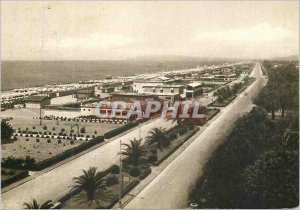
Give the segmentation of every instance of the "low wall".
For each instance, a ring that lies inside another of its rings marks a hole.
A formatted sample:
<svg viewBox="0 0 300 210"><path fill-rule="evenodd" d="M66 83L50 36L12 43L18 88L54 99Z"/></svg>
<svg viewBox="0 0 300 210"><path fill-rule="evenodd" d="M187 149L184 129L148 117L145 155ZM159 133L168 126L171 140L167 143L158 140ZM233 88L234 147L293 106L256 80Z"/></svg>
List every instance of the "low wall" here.
<svg viewBox="0 0 300 210"><path fill-rule="evenodd" d="M73 118L81 116L81 111L79 110L57 110L45 109L44 112L44 116L48 116L51 117L49 116L62 117Z"/></svg>

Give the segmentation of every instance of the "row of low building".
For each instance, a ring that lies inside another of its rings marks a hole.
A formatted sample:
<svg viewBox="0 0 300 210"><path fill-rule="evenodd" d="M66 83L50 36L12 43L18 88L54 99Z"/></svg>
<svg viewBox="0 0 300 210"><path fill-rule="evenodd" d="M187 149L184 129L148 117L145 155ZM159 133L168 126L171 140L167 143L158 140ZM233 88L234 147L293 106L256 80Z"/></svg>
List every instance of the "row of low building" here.
<svg viewBox="0 0 300 210"><path fill-rule="evenodd" d="M33 95L28 97L26 103L26 108L44 108L44 116L61 117L74 117L95 115L96 103L104 99L124 101L128 101L131 103L136 100L142 101L153 100L169 101L171 103L188 98L201 97L203 90L201 83L194 82L187 84L181 84L182 82L177 79L173 79L166 77L157 77L145 80L135 80L130 83L128 82L119 84L103 85L76 90L69 91L53 92L46 95ZM74 107L68 108L63 104L73 104L76 103L80 103L80 107ZM126 116L126 111L119 114L118 117L123 118ZM89 102L81 103L82 102L86 99L93 99L93 102L89 103ZM102 111L109 113L111 108L104 108Z"/></svg>
<svg viewBox="0 0 300 210"><path fill-rule="evenodd" d="M26 107L29 108L45 108L44 112L45 116L60 117L69 117L73 118L83 116L95 116L97 105L101 100L120 101L126 101L129 103L133 103L133 101L138 100L142 102L153 99L153 100L168 101L172 103L179 100L183 100L197 98L201 97L204 89L203 84L209 82L215 82L217 83L222 81L235 80L237 77L230 68L224 68L220 69L212 69L214 75L201 70L201 74L196 71L187 78L182 78L170 75L170 77L163 76L137 77L134 80L128 79L111 83L102 83L87 87L73 90L53 92L43 95L32 95L27 98ZM108 114L111 112L111 107L102 107L99 111ZM128 110L125 110L116 116L120 118L125 118ZM211 79L201 79L201 76L206 77ZM79 106L71 106L75 103L79 104ZM70 104L70 106L64 106ZM194 77L198 79L193 79Z"/></svg>

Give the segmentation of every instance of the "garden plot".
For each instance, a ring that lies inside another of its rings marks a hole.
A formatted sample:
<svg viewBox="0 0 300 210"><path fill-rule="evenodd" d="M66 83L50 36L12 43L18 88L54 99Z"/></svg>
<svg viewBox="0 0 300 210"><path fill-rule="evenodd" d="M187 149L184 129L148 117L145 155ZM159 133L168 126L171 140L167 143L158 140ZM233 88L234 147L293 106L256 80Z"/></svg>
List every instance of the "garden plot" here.
<svg viewBox="0 0 300 210"><path fill-rule="evenodd" d="M83 141L78 141L59 139L36 138L28 137L18 137L18 140L17 140L12 143L2 145L2 157L0 158L6 158L10 156L12 156L16 158L24 158L27 156L29 156L33 158L38 162L39 162L63 152L71 148L76 147L81 144L85 142Z"/></svg>
<svg viewBox="0 0 300 210"><path fill-rule="evenodd" d="M123 125L119 124L97 123L87 122L79 122L73 123L75 122L65 121L59 122L55 120L43 120L41 126L39 120L34 119L29 123L23 123L25 122L18 119L14 119L9 122L14 127L16 134L14 135L19 136L37 138L65 139L69 140L73 139L74 140L90 140L105 133Z"/></svg>

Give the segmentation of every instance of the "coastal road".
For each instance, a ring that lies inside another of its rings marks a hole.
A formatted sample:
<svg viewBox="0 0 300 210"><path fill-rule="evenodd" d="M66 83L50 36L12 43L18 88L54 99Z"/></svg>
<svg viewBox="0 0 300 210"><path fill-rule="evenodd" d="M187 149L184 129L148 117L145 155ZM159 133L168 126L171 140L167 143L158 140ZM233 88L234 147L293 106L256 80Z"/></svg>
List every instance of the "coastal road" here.
<svg viewBox="0 0 300 210"><path fill-rule="evenodd" d="M90 167L93 166L97 167L100 171L107 168L118 161L119 143L121 139L123 143L127 143L131 139L140 137L144 138L151 129L160 126L167 128L167 129L172 127L176 124L161 118L158 118L129 132L126 134L94 150L68 162L40 175L33 179L7 191L2 194L2 209L20 209L24 208L23 203L26 202L31 202L34 197L39 203L45 202L47 200L54 200L58 197L67 192L72 184L72 178L82 174L82 169L86 170Z"/></svg>
<svg viewBox="0 0 300 210"><path fill-rule="evenodd" d="M240 94L234 102L223 109L221 109L221 115L204 131L171 163L147 186L134 198L124 207L127 208L141 208L145 209L152 208L157 209L170 208L177 209L186 208L189 190L191 190L199 176L203 173L203 168L206 162L216 147L222 143L225 137L233 126L235 122L242 114L250 111L253 106L251 99L253 96L257 95L266 82L265 78L262 75L260 64L257 63L251 75L256 77L258 79L246 90L249 95Z"/></svg>

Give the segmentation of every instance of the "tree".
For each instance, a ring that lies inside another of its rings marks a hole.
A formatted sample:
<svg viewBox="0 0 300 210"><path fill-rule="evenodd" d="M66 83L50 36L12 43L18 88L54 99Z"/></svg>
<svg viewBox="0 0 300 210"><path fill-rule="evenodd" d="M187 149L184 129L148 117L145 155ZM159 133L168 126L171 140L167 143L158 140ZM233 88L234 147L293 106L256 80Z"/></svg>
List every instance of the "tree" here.
<svg viewBox="0 0 300 210"><path fill-rule="evenodd" d="M148 136L146 137L146 141L149 145L156 144L157 147L161 150L165 147L169 145L170 144L170 140L166 137L166 132L165 128L159 127L160 128L155 128L150 131Z"/></svg>
<svg viewBox="0 0 300 210"><path fill-rule="evenodd" d="M121 152L121 154L127 156L129 160L129 162L133 164L134 166L138 166L140 162L141 158L142 158L146 155L147 151L145 145L142 145L142 140L140 139L141 140L133 139L135 140L130 140L130 144L123 144L126 148L125 150Z"/></svg>
<svg viewBox="0 0 300 210"><path fill-rule="evenodd" d="M265 87L257 97L255 100L255 104L256 104L263 107L269 112L271 112L272 118L274 121L275 117L275 111L278 110L279 107L278 94L274 88L270 86L266 87Z"/></svg>
<svg viewBox="0 0 300 210"><path fill-rule="evenodd" d="M40 205L40 204L37 203L36 199L33 199L32 203L28 203L26 202L22 205L24 205L26 209L50 209L54 206L51 200L49 200Z"/></svg>
<svg viewBox="0 0 300 210"><path fill-rule="evenodd" d="M103 196L105 191L106 191L106 183L105 185L106 180L102 177L104 176L102 172L97 172L97 168L95 167L91 167L86 171L87 170L82 170L84 174L78 177L74 177L73 180L76 183L72 186L71 191L79 191L79 192L83 191L83 193L79 193L77 197L75 198L83 202L87 202L89 206L90 206L95 203L98 207L99 205L99 199Z"/></svg>
<svg viewBox="0 0 300 210"><path fill-rule="evenodd" d="M14 130L11 125L7 122L3 120L1 122L1 139L2 141L0 142L4 142L9 141L9 140L13 134Z"/></svg>
<svg viewBox="0 0 300 210"><path fill-rule="evenodd" d="M298 151L278 150L265 152L258 160L244 170L243 177L245 179L243 189L246 196L244 207L251 208L292 208L299 205L299 193L298 191L299 187L298 182L299 172L299 165L298 167L299 156Z"/></svg>

